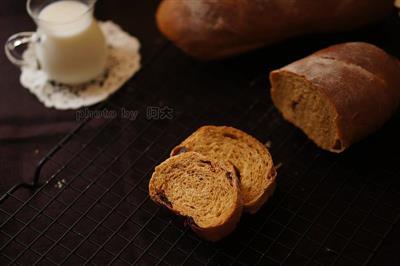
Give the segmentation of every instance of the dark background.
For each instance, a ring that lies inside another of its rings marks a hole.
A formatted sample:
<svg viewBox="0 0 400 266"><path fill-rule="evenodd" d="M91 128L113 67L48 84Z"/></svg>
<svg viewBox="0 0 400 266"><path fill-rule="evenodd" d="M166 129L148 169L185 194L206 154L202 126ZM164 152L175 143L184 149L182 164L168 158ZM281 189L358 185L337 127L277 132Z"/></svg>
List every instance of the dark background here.
<svg viewBox="0 0 400 266"><path fill-rule="evenodd" d="M4 53L0 53L0 78L1 82L0 113L0 194L22 180L31 181L37 163L46 153L61 138L78 124L76 120L76 111L59 111L52 109L47 109L19 84L19 70L6 59ZM400 29L399 20L394 11L391 17L377 24L350 33L313 36L299 38L236 58L219 62L205 63L202 67L213 69L217 72L226 66L232 70L232 75L239 75L251 82L251 78L263 73L267 74L269 70L282 66L330 44L346 41L368 41L378 45L394 55L400 56ZM138 37L142 45L143 61L149 60L164 44L164 40L157 31L154 22L154 12L159 1L153 0L134 1L128 0L113 1L109 0L100 0L97 5L96 16L101 20L110 19L122 26L125 30ZM35 25L25 10L25 0L0 0L0 43L3 44L10 35L22 31L35 30ZM397 224L372 261L373 265L399 265L400 261L400 225ZM374 153L385 153L387 148L391 153L398 143L388 146L384 139L386 135L384 131L370 141L374 146ZM345 156L357 155L364 151L368 153L368 149L360 145ZM384 167L384 163L397 164L396 159L382 156L383 159L376 162ZM394 126L392 120L392 126L386 127L386 131ZM362 165L361 159L355 163ZM182 53L181 57L186 58ZM266 90L265 97L268 95Z"/></svg>

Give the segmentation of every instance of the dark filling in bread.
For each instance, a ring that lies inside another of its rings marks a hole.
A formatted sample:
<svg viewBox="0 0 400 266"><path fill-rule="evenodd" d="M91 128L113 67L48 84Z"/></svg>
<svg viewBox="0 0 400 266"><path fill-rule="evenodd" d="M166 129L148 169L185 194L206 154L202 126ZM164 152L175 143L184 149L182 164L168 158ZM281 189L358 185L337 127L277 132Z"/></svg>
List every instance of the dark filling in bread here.
<svg viewBox="0 0 400 266"><path fill-rule="evenodd" d="M235 135L227 133L224 133L223 136L228 138L235 139L236 141L237 137Z"/></svg>
<svg viewBox="0 0 400 266"><path fill-rule="evenodd" d="M197 228L199 227L195 222L193 218L189 216L184 217L186 218L184 222L185 226L189 226L193 228L193 227L197 227Z"/></svg>
<svg viewBox="0 0 400 266"><path fill-rule="evenodd" d="M183 147L178 147L173 150L172 156L175 156L189 151L186 147L182 146Z"/></svg>
<svg viewBox="0 0 400 266"><path fill-rule="evenodd" d="M236 175L239 181L241 180L241 174L239 170L236 166L232 164Z"/></svg>
<svg viewBox="0 0 400 266"><path fill-rule="evenodd" d="M166 197L168 196L166 196L164 191L157 191L157 195L160 200L161 201L166 205L171 208L173 207L172 202Z"/></svg>
<svg viewBox="0 0 400 266"><path fill-rule="evenodd" d="M201 163L207 164L211 166L212 166L212 165L211 161L205 160L200 160Z"/></svg>
<svg viewBox="0 0 400 266"><path fill-rule="evenodd" d="M271 178L276 176L276 168L273 166L272 166L270 174L267 176L267 179L270 180Z"/></svg>
<svg viewBox="0 0 400 266"><path fill-rule="evenodd" d="M231 173L229 171L228 173L227 171L226 176L231 186L233 186L233 182L232 178L233 178Z"/></svg>

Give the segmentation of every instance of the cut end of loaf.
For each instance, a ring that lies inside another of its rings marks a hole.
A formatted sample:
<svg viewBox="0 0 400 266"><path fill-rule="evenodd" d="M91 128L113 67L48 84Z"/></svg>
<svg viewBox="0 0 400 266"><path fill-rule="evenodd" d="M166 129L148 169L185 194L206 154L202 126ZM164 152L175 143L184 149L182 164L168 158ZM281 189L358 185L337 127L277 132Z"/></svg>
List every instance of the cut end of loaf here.
<svg viewBox="0 0 400 266"><path fill-rule="evenodd" d="M325 95L323 95L319 89L315 87L303 77L283 70L272 71L270 76L271 84L271 94L274 104L280 111L286 120L292 123L299 128L312 140L323 149L338 153L343 151L346 147L338 135L338 130L336 122L337 114L336 110Z"/></svg>

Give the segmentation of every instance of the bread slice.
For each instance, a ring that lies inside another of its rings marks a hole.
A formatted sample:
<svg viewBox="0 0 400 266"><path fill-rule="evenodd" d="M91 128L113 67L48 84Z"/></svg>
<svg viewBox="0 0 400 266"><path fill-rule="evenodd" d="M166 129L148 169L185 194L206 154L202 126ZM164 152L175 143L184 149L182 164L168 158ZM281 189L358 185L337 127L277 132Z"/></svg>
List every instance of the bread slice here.
<svg viewBox="0 0 400 266"><path fill-rule="evenodd" d="M235 167L236 174L239 178L244 207L246 212L255 213L262 206L273 193L275 188L275 181L276 173L271 156L266 147L254 138L240 130L231 127L221 126L203 126L185 140L171 152L171 157L185 151L194 151L219 161L223 161L231 163Z"/></svg>
<svg viewBox="0 0 400 266"><path fill-rule="evenodd" d="M150 197L156 202L166 207L175 213L182 216L187 217L188 223L195 232L204 239L211 241L217 241L226 236L234 230L240 218L243 209L238 179L232 165L220 162L195 152L187 152L170 158L155 168L149 184L149 189Z"/></svg>

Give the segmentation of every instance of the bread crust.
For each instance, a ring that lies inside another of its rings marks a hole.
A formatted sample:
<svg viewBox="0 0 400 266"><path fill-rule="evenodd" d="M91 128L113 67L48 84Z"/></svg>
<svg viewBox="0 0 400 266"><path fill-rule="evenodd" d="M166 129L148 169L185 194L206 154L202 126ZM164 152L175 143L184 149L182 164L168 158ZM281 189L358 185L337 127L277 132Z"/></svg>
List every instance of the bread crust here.
<svg viewBox="0 0 400 266"><path fill-rule="evenodd" d="M336 136L339 146L326 147L314 140L319 146L332 152L342 152L350 146L378 129L389 119L398 108L400 101L400 65L397 60L376 46L366 43L357 42L335 45L324 49L280 69L270 72L271 90L271 95L274 103L286 119L295 124L288 114L289 110L281 106L278 91L280 77L285 73L290 73L302 78L305 83L319 92L333 108L335 112Z"/></svg>
<svg viewBox="0 0 400 266"><path fill-rule="evenodd" d="M236 128L224 126L203 126L197 130L171 151L171 157L182 152L193 151L202 153L208 157L213 156L217 159L222 159L217 156L214 151L205 151L214 144L218 147L218 145L210 140L211 136L216 134L221 136L224 135L237 138L240 142L249 144L250 149L257 150L261 159L269 163L269 165L265 165L266 176L262 176L258 177L266 179L265 185L257 195L252 197L251 200L244 200L243 204L245 211L253 214L257 212L272 195L276 185L276 177L277 173L274 167L272 157L266 147L256 139L248 134ZM239 170L237 165L227 157L225 161L232 164L238 173ZM241 182L241 190L244 194L246 190L243 186L243 182ZM239 181L249 177L239 176ZM258 186L261 184L257 183L253 186ZM244 199L249 198L244 195Z"/></svg>
<svg viewBox="0 0 400 266"><path fill-rule="evenodd" d="M212 242L217 242L224 238L233 232L237 226L240 220L243 210L243 206L241 201L238 201L235 209L230 218L224 224L217 226L205 228L201 228L194 223L192 219L189 219L189 225L194 232L202 238Z"/></svg>
<svg viewBox="0 0 400 266"><path fill-rule="evenodd" d="M163 0L158 9L156 17L158 27L163 34L188 54L202 60L218 59L245 52L299 35L314 33L333 32L355 29L380 19L389 14L393 9L393 0L328 0L320 1L298 0L287 1L277 0L256 0L252 1L244 0L203 0L199 1L187 0Z"/></svg>
<svg viewBox="0 0 400 266"><path fill-rule="evenodd" d="M206 240L215 242L220 240L230 234L236 227L240 219L242 213L243 207L240 189L240 185L238 179L232 166L224 163L215 161L212 159L195 152L186 152L188 153L178 155L168 159L157 167L156 168L149 182L149 194L152 200L158 204L167 208L177 215L184 217L186 225L191 227L194 232ZM182 161L187 159L195 161L198 160L203 160L210 161L214 167L225 169L228 174L232 177L232 187L235 196L233 199L233 207L230 211L230 215L223 221L212 226L202 227L197 224L193 218L183 213L174 207L172 202L171 202L164 196L159 193L159 189L156 184L157 179L164 178L160 172L161 168L169 167L173 168Z"/></svg>

